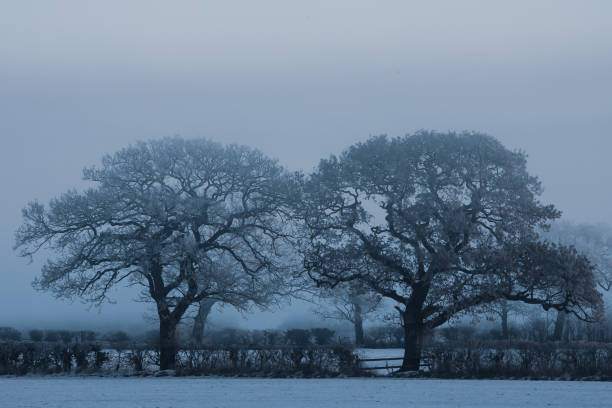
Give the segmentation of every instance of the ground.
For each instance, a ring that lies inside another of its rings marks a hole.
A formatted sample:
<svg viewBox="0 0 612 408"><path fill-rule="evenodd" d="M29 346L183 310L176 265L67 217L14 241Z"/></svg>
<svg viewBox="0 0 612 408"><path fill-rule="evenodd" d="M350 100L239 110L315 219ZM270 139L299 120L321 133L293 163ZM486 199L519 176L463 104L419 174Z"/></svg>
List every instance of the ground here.
<svg viewBox="0 0 612 408"><path fill-rule="evenodd" d="M421 408L442 407L512 407L544 407L573 408L607 407L612 399L612 384L603 382L458 380L400 379L385 378L337 379L256 379L191 377L177 378L143 378L49 377L22 377L16 378L0 377L0 406L8 408L83 408L160 408L245 407L262 408L313 407L321 408L344 407L357 408L386 407L417 407Z"/></svg>

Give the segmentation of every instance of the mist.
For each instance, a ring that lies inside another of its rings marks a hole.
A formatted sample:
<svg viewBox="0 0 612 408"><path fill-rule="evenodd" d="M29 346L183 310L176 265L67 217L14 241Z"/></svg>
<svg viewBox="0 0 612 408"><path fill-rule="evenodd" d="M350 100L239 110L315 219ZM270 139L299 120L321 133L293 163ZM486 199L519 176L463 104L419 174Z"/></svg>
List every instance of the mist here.
<svg viewBox="0 0 612 408"><path fill-rule="evenodd" d="M151 312L145 304L133 302L135 291L121 288L114 296L117 303L93 309L78 300L68 302L34 290L30 285L45 259L40 255L31 262L18 258L12 248L24 205L33 198L44 202L72 188L82 187L81 169L99 163L101 157L141 140L177 135L187 138L205 137L223 143L237 143L257 147L291 170L311 171L318 161L374 134L403 135L420 129L481 131L498 138L507 148L527 151L529 171L540 178L545 189L542 199L563 211L563 218L575 222L612 223L610 208L612 96L612 6L609 2L517 1L500 5L485 1L445 2L307 2L298 5L271 1L218 3L188 1L178 4L156 1L117 2L69 1L47 2L20 1L0 4L0 177L4 192L0 204L1 265L0 282L0 326L90 328L147 326ZM310 306L301 302L287 303L270 312L254 312L245 317L227 308L213 318L249 328L278 327L291 317L310 315Z"/></svg>

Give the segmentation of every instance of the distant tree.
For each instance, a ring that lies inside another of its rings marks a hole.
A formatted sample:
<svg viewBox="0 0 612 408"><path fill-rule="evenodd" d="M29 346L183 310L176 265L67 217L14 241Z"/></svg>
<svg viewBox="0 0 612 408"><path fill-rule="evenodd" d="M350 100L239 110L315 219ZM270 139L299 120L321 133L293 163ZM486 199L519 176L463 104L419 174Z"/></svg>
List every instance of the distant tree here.
<svg viewBox="0 0 612 408"><path fill-rule="evenodd" d="M612 227L605 224L576 224L561 220L556 222L552 223L549 229L540 232L543 239L562 245L571 245L586 256L590 260L594 267L594 271L597 283L604 290L610 290L612 283Z"/></svg>
<svg viewBox="0 0 612 408"><path fill-rule="evenodd" d="M209 333L212 344L235 345L243 345L248 342L248 335L246 331L240 329L227 327L216 331L212 331Z"/></svg>
<svg viewBox="0 0 612 408"><path fill-rule="evenodd" d="M370 327L365 331L364 344L370 347L401 347L403 343L404 331L401 326L393 324L386 324L386 325Z"/></svg>
<svg viewBox="0 0 612 408"><path fill-rule="evenodd" d="M310 331L314 338L315 344L320 345L327 345L331 343L335 332L333 330L326 328L312 328Z"/></svg>
<svg viewBox="0 0 612 408"><path fill-rule="evenodd" d="M16 248L22 256L30 257L45 246L58 255L46 263L34 285L40 290L49 290L62 297L78 296L96 302L104 302L110 288L122 282L143 287L142 297L155 303L160 327L160 368L169 369L175 366L177 350L176 327L190 306L204 299L217 297L226 285L220 285L212 278L203 286L201 276L219 259L232 263L231 276L240 275L241 282L248 282L252 294L270 286L282 287L285 271L281 241L287 237L286 200L292 190L291 177L274 161L255 150L235 145L225 146L205 140L188 140L170 138L140 143L103 158L102 167L85 169L83 178L94 186L82 192L70 191L51 201L47 207L32 201L23 211L23 223L16 235Z"/></svg>
<svg viewBox="0 0 612 408"><path fill-rule="evenodd" d="M326 304L322 304L317 313L328 319L334 319L348 321L353 325L354 330L355 344L359 345L364 344L364 332L363 323L365 319L377 309L381 302L381 296L373 292L366 288L357 281L353 281L341 284L332 288L326 287L322 287L319 292L320 300L331 302L331 309Z"/></svg>
<svg viewBox="0 0 612 408"><path fill-rule="evenodd" d="M71 343L73 336L74 338L74 333L70 331L66 330L59 330L58 333L58 335L61 340L64 344L68 344Z"/></svg>
<svg viewBox="0 0 612 408"><path fill-rule="evenodd" d="M206 322L214 305L231 306L236 309L244 312L248 311L253 307L265 308L278 299L278 295L282 293L288 293L292 292L290 282L282 279L270 279L266 280L260 279L256 287L254 286L252 277L244 271L242 266L236 263L232 255L224 254L217 254L204 258L200 263L201 267L198 271L197 278L198 286L204 288L214 288L214 293L202 299L196 304L197 312L194 318L194 323L192 327L191 340L194 344L202 344L204 338ZM289 247L285 247L284 253L289 252Z"/></svg>
<svg viewBox="0 0 612 408"><path fill-rule="evenodd" d="M310 340L311 332L306 329L290 329L285 332L285 337L288 344L302 346L310 344Z"/></svg>
<svg viewBox="0 0 612 408"><path fill-rule="evenodd" d="M33 342L38 342L42 341L44 336L44 332L42 330L34 329L33 329L28 332L28 333L30 340L35 341Z"/></svg>
<svg viewBox="0 0 612 408"><path fill-rule="evenodd" d="M263 334L264 336L265 341L267 345L278 345L281 337L281 333L279 331L273 330L265 330Z"/></svg>
<svg viewBox="0 0 612 408"><path fill-rule="evenodd" d="M194 323L192 328L192 332L191 336L192 342L199 345L203 343L204 333L207 319L212 308L216 302L216 300L207 298L202 300L198 303L198 311L194 319Z"/></svg>
<svg viewBox="0 0 612 408"><path fill-rule="evenodd" d="M494 316L499 318L500 324L500 339L510 339L510 315L528 315L528 306L519 302L512 302L502 298L501 300L485 305L481 308L491 321Z"/></svg>
<svg viewBox="0 0 612 408"><path fill-rule="evenodd" d="M160 348L160 334L158 329L156 330L149 330L144 333L140 338L141 341L145 343L148 347L154 347L158 349Z"/></svg>
<svg viewBox="0 0 612 408"><path fill-rule="evenodd" d="M93 331L80 331L78 334L79 341L82 343L88 343L95 342L96 338L96 333Z"/></svg>
<svg viewBox="0 0 612 408"><path fill-rule="evenodd" d="M424 331L438 327L461 314L476 312L483 305L503 299L541 305L545 308L566 311L586 320L597 320L601 314L602 302L591 263L573 248L538 242L537 228L558 217L559 213L552 205L542 205L538 199L541 189L539 180L527 173L525 153L508 151L494 138L481 134L420 132L414 135L396 138L376 137L351 147L340 156L322 160L314 173L306 180L299 210L303 219L304 264L310 276L320 285L333 287L345 282L357 280L374 292L394 301L404 328L404 358L401 370L419 370Z"/></svg>
<svg viewBox="0 0 612 408"><path fill-rule="evenodd" d="M14 328L10 327L0 327L0 340L5 341L17 341L21 340L21 332L18 330Z"/></svg>
<svg viewBox="0 0 612 408"><path fill-rule="evenodd" d="M60 339L59 332L55 330L46 330L44 340L47 342L58 342Z"/></svg>
<svg viewBox="0 0 612 408"><path fill-rule="evenodd" d="M111 343L127 343L131 341L130 337L126 332L122 331L115 331L108 333L105 335L105 339Z"/></svg>
<svg viewBox="0 0 612 408"><path fill-rule="evenodd" d="M586 255L587 257L594 266L594 271L597 283L603 290L609 291L612 284L612 228L605 224L576 224L565 221L559 221L552 224L550 228L541 232L543 239L563 245L570 245L575 247L579 251ZM561 340L566 323L568 314L563 311L558 311L554 329L551 339L557 341Z"/></svg>

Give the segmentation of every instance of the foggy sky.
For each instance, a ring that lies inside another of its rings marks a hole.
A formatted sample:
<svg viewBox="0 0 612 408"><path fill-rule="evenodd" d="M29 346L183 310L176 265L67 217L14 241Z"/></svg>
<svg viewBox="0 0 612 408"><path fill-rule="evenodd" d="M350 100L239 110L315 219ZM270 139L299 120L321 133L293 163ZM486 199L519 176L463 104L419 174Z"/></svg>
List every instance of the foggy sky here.
<svg viewBox="0 0 612 408"><path fill-rule="evenodd" d="M291 169L311 170L319 159L375 134L400 135L420 129L485 131L501 140L508 148L525 150L529 155L529 170L543 181L545 201L555 204L570 221L612 223L612 158L612 3L608 1L446 1L419 2L395 1L258 1L254 2L156 1L12 1L0 2L0 238L0 325L58 327L72 325L94 327L116 321L124 326L141 323L145 306L128 301L132 295L125 290L116 296L120 303L89 312L78 300L71 304L34 291L29 285L45 258L37 257L31 265L13 253L13 235L20 222L20 210L30 199L46 200L80 184L82 167L97 164L102 156L139 140L179 134L184 137L201 137L256 146ZM253 314L247 322L228 312L223 315L249 327L274 327L295 313L306 314L306 306L285 306L282 314Z"/></svg>

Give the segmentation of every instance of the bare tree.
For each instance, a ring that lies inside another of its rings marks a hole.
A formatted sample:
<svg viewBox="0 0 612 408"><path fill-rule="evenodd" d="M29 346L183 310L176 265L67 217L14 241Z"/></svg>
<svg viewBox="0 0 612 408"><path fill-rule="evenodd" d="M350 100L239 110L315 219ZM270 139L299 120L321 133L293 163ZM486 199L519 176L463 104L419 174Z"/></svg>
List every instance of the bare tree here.
<svg viewBox="0 0 612 408"><path fill-rule="evenodd" d="M206 298L199 301L198 304L198 311L194 319L194 325L193 323L191 338L193 343L200 346L203 342L206 324L209 314L216 302L215 299Z"/></svg>
<svg viewBox="0 0 612 408"><path fill-rule="evenodd" d="M565 221L559 221L552 224L550 229L541 232L541 234L544 239L564 245L570 245L586 255L595 268L594 270L597 283L603 290L609 291L612 285L612 229L609 225L601 224L594 225L588 224L576 224ZM563 311L558 311L556 319L552 339L556 341L561 340L566 324L568 315Z"/></svg>
<svg viewBox="0 0 612 408"><path fill-rule="evenodd" d="M521 152L510 152L491 136L470 133L454 134L420 132L414 135L398 138L375 137L350 148L340 156L322 160L317 169L306 181L299 209L304 223L303 246L305 266L310 276L320 285L333 287L345 282L357 280L374 292L394 301L404 327L405 351L402 370L419 370L424 331L441 325L460 314L474 312L482 305L503 299L541 305L545 308L566 311L586 320L598 319L602 308L601 295L596 289L592 267L587 259L571 248L538 242L537 228L558 217L559 213L552 205L542 205L537 198L541 191L540 181L526 172L526 156Z"/></svg>
<svg viewBox="0 0 612 408"><path fill-rule="evenodd" d="M251 276L245 273L241 265L235 262L234 257L227 253L220 254L213 254L215 258L211 258L209 253L204 258L208 260L205 265L201 262L202 266L197 272L196 279L199 287L209 294L194 304L197 309L192 330L192 341L196 344L202 344L206 322L209 314L215 304L224 305L229 305L240 311L247 312L254 306L264 309L272 303L277 301L280 295L290 295L293 283L288 279L259 279L255 287ZM286 259L290 257L291 247L278 242L275 251L284 257L282 261L286 266L290 265ZM290 273L282 274L282 278L290 278Z"/></svg>
<svg viewBox="0 0 612 408"><path fill-rule="evenodd" d="M381 302L381 296L373 292L356 281L352 281L338 285L333 288L326 287L322 287L318 293L321 299L329 301L331 305L322 304L316 312L325 318L348 321L353 325L355 340L355 344L360 345L364 344L364 334L363 323L367 316L376 311Z"/></svg>
<svg viewBox="0 0 612 408"><path fill-rule="evenodd" d="M32 201L23 210L23 223L16 234L16 248L22 256L30 257L44 247L56 252L55 258L48 260L34 283L37 288L51 291L61 297L79 296L95 302L104 302L110 288L121 282L142 286L144 296L155 303L160 327L160 368L174 368L177 353L176 326L190 306L202 300L243 294L232 293L233 286L226 284L227 280L241 279L240 287L255 294L263 288L281 287L286 269L280 260L283 246L278 244L286 237L285 206L291 187L291 177L274 161L255 150L235 145L225 146L206 140L184 140L177 137L140 143L103 158L101 167L85 168L83 177L93 185L83 192L70 191L51 201L48 206ZM222 269L210 267L220 260L231 267Z"/></svg>
<svg viewBox="0 0 612 408"><path fill-rule="evenodd" d="M540 232L543 239L563 245L570 245L586 255L594 266L594 271L597 283L602 289L608 291L612 286L612 228L605 224L576 224L565 221L558 221L550 225L550 229Z"/></svg>
<svg viewBox="0 0 612 408"><path fill-rule="evenodd" d="M509 319L511 315L523 315L525 316L529 314L529 306L521 303L522 302L512 302L502 298L501 300L488 304L482 305L483 312L488 315L494 315L498 317L500 321L500 331L502 339L510 339L510 334Z"/></svg>

